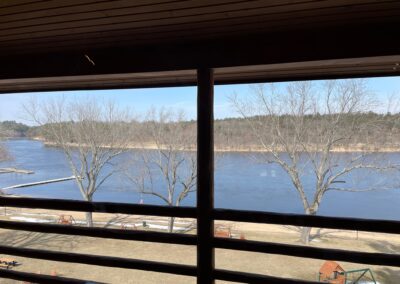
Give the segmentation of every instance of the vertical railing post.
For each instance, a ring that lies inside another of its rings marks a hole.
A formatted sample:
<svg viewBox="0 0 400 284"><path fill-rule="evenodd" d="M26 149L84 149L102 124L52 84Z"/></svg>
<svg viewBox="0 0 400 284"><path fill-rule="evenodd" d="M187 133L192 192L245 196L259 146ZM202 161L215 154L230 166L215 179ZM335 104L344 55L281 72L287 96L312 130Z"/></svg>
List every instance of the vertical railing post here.
<svg viewBox="0 0 400 284"><path fill-rule="evenodd" d="M197 102L197 172L197 234L198 238L197 249L197 265L198 269L197 280L197 284L204 284L215 283L212 274L214 267L214 249L212 245L212 240L214 236L214 221L212 217L212 212L214 204L214 163L213 118L213 104L214 90L213 69L197 69L197 76L198 87Z"/></svg>

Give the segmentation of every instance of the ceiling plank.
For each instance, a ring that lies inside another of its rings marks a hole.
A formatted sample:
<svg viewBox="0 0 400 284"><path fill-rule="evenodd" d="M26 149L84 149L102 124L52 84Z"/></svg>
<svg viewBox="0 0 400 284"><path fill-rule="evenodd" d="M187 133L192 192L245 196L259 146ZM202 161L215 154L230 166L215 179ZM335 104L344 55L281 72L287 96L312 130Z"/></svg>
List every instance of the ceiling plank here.
<svg viewBox="0 0 400 284"><path fill-rule="evenodd" d="M194 23L186 25L175 25L145 28L134 30L119 30L108 32L99 32L88 34L74 35L66 34L61 36L53 37L6 42L0 43L0 51L11 54L18 53L26 53L28 44L30 52L50 51L74 49L84 49L88 50L106 45L127 45L133 42L137 45L152 42L169 42L173 41L178 42L186 39L186 37L192 37L196 36L197 39L207 37L211 38L221 36L256 33L262 31L286 29L291 26L298 28L311 27L316 25L328 27L337 24L338 19L344 25L356 20L360 23L365 22L381 22L381 15L385 15L385 21L390 21L397 18L400 11L400 5L398 9L392 9L388 11L375 10L367 13L361 13L355 14L352 12L344 13L338 18L336 13L320 13L320 18L310 23L310 18L314 15L307 13L291 15L282 14L276 17L268 16L253 16L245 20L244 18L224 19L206 22ZM259 23L268 24L267 29ZM229 31L225 30L227 25L229 26ZM48 44L51 40L50 50Z"/></svg>
<svg viewBox="0 0 400 284"><path fill-rule="evenodd" d="M95 50L88 52L84 50L71 52L61 52L32 55L5 56L0 58L0 79L13 78L27 78L49 76L97 75L102 74L143 72L188 69L195 69L199 67L225 67L307 61L361 57L399 55L400 39L397 35L399 22L392 23L355 26L334 27L308 31L298 31L283 33L268 33L245 37L215 40L211 42L206 40L181 44L155 45L121 48L110 48ZM95 64L91 64L84 56L89 55Z"/></svg>
<svg viewBox="0 0 400 284"><path fill-rule="evenodd" d="M27 38L36 38L46 36L55 36L66 33L70 34L83 33L120 29L129 29L141 27L147 27L156 25L185 24L195 21L201 21L213 20L223 18L247 17L257 15L272 15L276 13L292 13L298 11L307 11L314 10L314 15L317 19L321 8L327 9L339 6L340 10L336 13L339 18L341 11L350 10L357 13L357 6L353 3L349 5L342 3L338 3L344 0L335 0L325 1L324 7L315 1L290 5L281 5L273 6L267 5L265 1L248 1L235 4L225 5L215 5L182 9L171 9L160 12L152 12L153 8L149 9L150 13L142 13L116 17L107 16L102 18L88 19L76 21L65 21L58 24L44 23L40 25L29 25L19 28L9 28L7 22L0 26L0 36L3 41ZM389 9L396 8L392 2L389 6L386 2L385 6ZM380 7L366 6L370 12Z"/></svg>
<svg viewBox="0 0 400 284"><path fill-rule="evenodd" d="M208 6L218 4L241 2L246 0L217 0L219 1L205 0L201 1L195 0L189 0L185 1L179 0L157 0L150 2L147 0L138 0L134 1L128 0L116 0L113 1L86 3L85 2L72 6L48 9L32 12L25 12L9 15L3 15L0 19L0 23L6 23L17 26L28 24L31 25L35 25L47 22L48 23L55 23L76 20L82 20L96 18L111 17L136 13L157 12L169 10L173 10L175 8L181 8ZM295 0L300 2L306 0Z"/></svg>

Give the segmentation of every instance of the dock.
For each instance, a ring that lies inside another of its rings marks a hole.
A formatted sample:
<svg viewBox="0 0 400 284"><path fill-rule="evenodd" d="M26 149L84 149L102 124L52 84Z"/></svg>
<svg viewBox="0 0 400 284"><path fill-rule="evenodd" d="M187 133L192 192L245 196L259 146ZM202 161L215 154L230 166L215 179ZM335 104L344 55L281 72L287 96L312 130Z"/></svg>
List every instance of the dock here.
<svg viewBox="0 0 400 284"><path fill-rule="evenodd" d="M10 173L27 174L34 174L34 171L27 170L14 168L0 168L0 174Z"/></svg>
<svg viewBox="0 0 400 284"><path fill-rule="evenodd" d="M52 179L43 181L28 183L15 185L3 188L0 190L6 190L19 188L35 186L48 184L72 180L75 179L75 176L74 176L64 178Z"/></svg>

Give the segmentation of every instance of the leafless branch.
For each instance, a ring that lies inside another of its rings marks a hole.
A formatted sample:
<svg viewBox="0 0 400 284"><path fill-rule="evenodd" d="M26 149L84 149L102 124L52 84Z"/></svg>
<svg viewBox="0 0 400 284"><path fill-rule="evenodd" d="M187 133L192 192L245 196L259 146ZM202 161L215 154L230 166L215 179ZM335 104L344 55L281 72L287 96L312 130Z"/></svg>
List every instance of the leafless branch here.
<svg viewBox="0 0 400 284"><path fill-rule="evenodd" d="M111 164L112 160L128 150L133 130L129 122L133 118L129 112L119 109L113 102L101 102L91 99L68 100L62 98L57 100L39 101L32 100L24 106L25 113L37 124L41 126L42 136L46 143L59 147L63 150L67 161L83 198L88 201L92 201L95 193L104 182L115 173L116 169ZM93 224L88 213L88 225Z"/></svg>
<svg viewBox="0 0 400 284"><path fill-rule="evenodd" d="M253 98L242 100L236 95L232 96L231 101L234 108L246 121L254 136L268 155L267 163L275 163L282 167L290 179L302 203L305 213L313 215L318 211L324 194L329 190L356 191L349 188L339 189L336 185L339 178L346 177L352 172L362 169L378 172L396 169L400 165L393 165L388 161L382 162L372 158L371 151L363 151L355 155L349 154L339 160L339 155L334 155L334 150L345 148L358 143L359 139L368 140L374 127L379 127L379 121L367 117L369 111L376 103L372 98L371 93L368 89L365 80L349 80L331 81L316 85L310 82L302 82L288 83L285 90L277 90L274 85L270 86L269 93L267 86L262 84L252 87ZM311 169L315 177L315 186L311 198L306 195L304 185L301 177L304 169ZM304 236L309 240L309 229ZM370 189L363 188L357 191L367 191Z"/></svg>

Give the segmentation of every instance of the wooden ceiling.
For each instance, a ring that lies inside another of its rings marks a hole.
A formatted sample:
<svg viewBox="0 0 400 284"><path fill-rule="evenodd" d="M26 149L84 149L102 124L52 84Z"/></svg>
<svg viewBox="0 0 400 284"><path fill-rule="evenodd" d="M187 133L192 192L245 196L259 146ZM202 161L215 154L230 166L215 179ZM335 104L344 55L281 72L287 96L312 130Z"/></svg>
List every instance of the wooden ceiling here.
<svg viewBox="0 0 400 284"><path fill-rule="evenodd" d="M315 61L362 57L393 56L400 55L398 28L400 24L400 1L354 0L134 0L56 0L2 0L0 6L0 79L98 75L195 69L199 67L231 68L241 66L265 65L282 63ZM252 76L247 70L242 78L236 70L229 83L246 79L258 80L262 77ZM387 59L380 67L375 59L374 67L379 75L387 66ZM387 74L394 75L396 70L392 69ZM328 68L320 74L327 76Z"/></svg>
<svg viewBox="0 0 400 284"><path fill-rule="evenodd" d="M47 52L51 51L84 50L115 46L129 46L174 43L198 40L281 31L289 31L344 25L359 24L364 22L373 23L389 22L400 18L400 1L352 0L157 0L124 0L104 1L80 0L36 1L32 0L20 1L0 1L0 50L2 54Z"/></svg>

